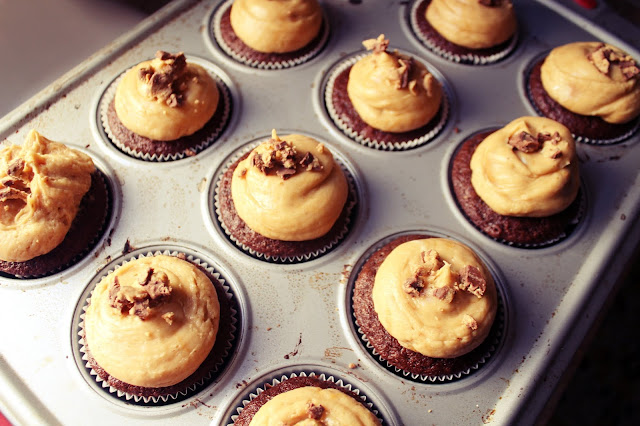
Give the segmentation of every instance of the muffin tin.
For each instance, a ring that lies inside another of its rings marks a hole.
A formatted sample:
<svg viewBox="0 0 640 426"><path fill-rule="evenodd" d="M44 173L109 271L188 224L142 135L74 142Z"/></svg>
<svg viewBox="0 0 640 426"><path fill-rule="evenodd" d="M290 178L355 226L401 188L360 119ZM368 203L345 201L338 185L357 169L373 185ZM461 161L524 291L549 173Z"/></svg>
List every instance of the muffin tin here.
<svg viewBox="0 0 640 426"><path fill-rule="evenodd" d="M610 146L578 145L587 203L585 217L570 238L550 247L534 249L512 248L487 238L466 221L451 195L448 179L449 159L461 141L478 130L503 125L519 116L535 114L522 87L522 76L532 60L544 50L572 41L598 39L620 46L638 60L640 53L622 40L589 22L573 9L545 1L520 0L515 5L520 25L518 44L510 56L489 66L454 64L429 51L413 33L408 15L412 2L330 0L323 2L331 27L326 47L310 61L287 69L265 70L248 67L227 56L217 45L210 26L219 1L174 1L122 39L76 69L69 82L36 99L36 108L22 107L0 121L0 136L20 145L30 128L91 154L114 188L114 211L105 236L83 260L62 272L44 278L25 280L0 277L0 408L16 423L73 424L89 421L93 424L140 424L158 421L176 424L228 424L239 403L268 380L303 371L324 374L353 386L372 402L385 425L511 423L534 423L629 259L640 233L639 134ZM96 278L119 257L150 250L178 250L203 259L223 276L237 301L237 343L223 369L204 389L178 402L146 405L118 398L91 383L79 355L77 330L81 307ZM372 246L396 233L421 232L454 238L471 246L497 275L503 304L504 329L494 354L473 374L443 383L425 383L401 377L381 366L360 342L351 316L350 295L353 273ZM293 264L276 264L252 257L237 249L223 234L215 221L212 199L217 173L239 147L270 134L273 127L282 135L295 131L327 141L352 174L361 202L348 234L334 249L316 259ZM194 156L174 161L154 162L133 159L106 140L98 114L99 100L111 81L130 66L152 57L157 49L184 53L212 63L229 89L233 105L230 122L215 142ZM384 32L393 47L410 53L446 78L451 95L448 121L432 140L411 149L393 152L356 143L335 126L324 105L324 86L331 66L363 50L361 40L375 37Z"/></svg>

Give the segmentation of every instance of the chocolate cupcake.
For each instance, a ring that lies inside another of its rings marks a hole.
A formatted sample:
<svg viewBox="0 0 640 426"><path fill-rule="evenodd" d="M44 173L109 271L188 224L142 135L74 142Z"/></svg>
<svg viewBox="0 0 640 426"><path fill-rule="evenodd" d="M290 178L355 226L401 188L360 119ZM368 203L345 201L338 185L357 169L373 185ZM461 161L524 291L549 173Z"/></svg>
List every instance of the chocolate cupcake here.
<svg viewBox="0 0 640 426"><path fill-rule="evenodd" d="M352 300L353 313L358 335L365 347L379 364L401 377L424 383L446 383L466 377L480 368L496 351L504 324L504 317L493 277L485 265L470 248L454 240L431 237L425 234L406 234L387 238L369 252L361 267L354 272Z"/></svg>
<svg viewBox="0 0 640 426"><path fill-rule="evenodd" d="M124 153L135 158L148 161L172 161L195 155L213 143L225 129L229 123L232 107L229 89L207 62L191 59L188 63L183 53L174 55L158 50L155 59L143 62L126 71L107 88L99 103L100 115L104 130L111 143Z"/></svg>
<svg viewBox="0 0 640 426"><path fill-rule="evenodd" d="M225 236L234 244L246 253L261 260L278 263L298 263L316 258L330 251L345 238L356 215L357 195L350 176L335 159L327 147L308 136L296 134L279 137L274 130L271 138L238 154L221 173L215 189L214 201L217 219Z"/></svg>
<svg viewBox="0 0 640 426"><path fill-rule="evenodd" d="M211 24L214 39L225 54L241 64L260 69L285 69L305 63L317 55L327 43L329 32L329 25L317 0L290 0L274 2L265 0L236 0L224 2L214 12Z"/></svg>
<svg viewBox="0 0 640 426"><path fill-rule="evenodd" d="M580 186L579 169L574 140L566 127L550 119L539 117L522 117L513 121L502 129L479 132L466 139L456 151L451 159L449 177L453 195L457 204L468 220L478 229L490 238L505 244L523 248L541 248L557 243L570 235L578 225L583 215L585 201Z"/></svg>
<svg viewBox="0 0 640 426"><path fill-rule="evenodd" d="M449 107L447 93L442 84L426 66L411 56L397 51L388 52L389 41L381 35L376 39L364 40L363 45L369 50L373 50L371 54L357 54L337 64L329 74L324 91L326 109L333 123L346 135L358 143L377 149L388 150L403 150L418 147L432 140L442 129L446 123Z"/></svg>
<svg viewBox="0 0 640 426"><path fill-rule="evenodd" d="M80 338L78 345L86 370L97 384L114 396L142 405L161 405L180 401L191 396L213 381L224 367L236 343L237 303L222 277L214 269L193 256L165 250L132 256L109 271L96 278L95 287L85 292L86 301L79 305L84 312L79 315L78 334Z"/></svg>
<svg viewBox="0 0 640 426"><path fill-rule="evenodd" d="M640 127L640 70L635 60L624 52L612 46L598 42L577 42L557 47L535 59L527 70L524 82L527 95L537 113L557 121L568 127L577 141L596 144L609 144L624 140L631 136Z"/></svg>
<svg viewBox="0 0 640 426"><path fill-rule="evenodd" d="M511 0L416 0L411 8L409 18L411 28L419 40L432 51L445 59L462 64L483 65L491 64L503 59L513 51L517 44L517 22Z"/></svg>
<svg viewBox="0 0 640 426"><path fill-rule="evenodd" d="M12 145L5 146L0 153L0 275L18 278L38 278L53 274L67 268L78 261L93 248L106 229L111 213L111 195L104 176L96 167L88 155L57 142L51 141L32 129L22 146Z"/></svg>
<svg viewBox="0 0 640 426"><path fill-rule="evenodd" d="M248 426L252 421L256 424L263 424L265 418L275 424L285 424L285 420L294 418L316 423L328 424L363 425L378 425L383 424L373 407L358 390L340 380L336 382L334 377L330 376L303 373L299 375L293 374L288 377L282 377L269 383L264 383L260 389L250 394L250 399L243 401L244 406L238 409L239 414L230 416L234 426Z"/></svg>

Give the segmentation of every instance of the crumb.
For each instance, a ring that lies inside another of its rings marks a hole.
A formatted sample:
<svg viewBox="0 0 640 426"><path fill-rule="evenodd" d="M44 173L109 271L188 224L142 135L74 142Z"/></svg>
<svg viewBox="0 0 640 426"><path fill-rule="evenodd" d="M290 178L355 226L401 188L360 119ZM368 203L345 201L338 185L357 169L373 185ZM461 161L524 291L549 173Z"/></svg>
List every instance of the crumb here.
<svg viewBox="0 0 640 426"><path fill-rule="evenodd" d="M350 363L348 366L348 368L353 369L355 369L357 366L358 365L354 363Z"/></svg>

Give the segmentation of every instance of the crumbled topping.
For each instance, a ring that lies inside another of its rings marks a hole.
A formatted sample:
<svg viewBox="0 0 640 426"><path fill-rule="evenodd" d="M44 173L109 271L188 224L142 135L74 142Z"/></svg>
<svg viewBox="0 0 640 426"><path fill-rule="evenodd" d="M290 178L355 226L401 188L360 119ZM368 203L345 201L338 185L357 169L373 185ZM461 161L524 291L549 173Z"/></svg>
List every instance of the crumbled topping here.
<svg viewBox="0 0 640 426"><path fill-rule="evenodd" d="M612 65L619 65L622 75L628 80L633 78L640 73L640 70L631 56L623 52L601 43L596 49L588 55L588 58L593 64L602 74L609 75L610 70Z"/></svg>
<svg viewBox="0 0 640 426"><path fill-rule="evenodd" d="M470 329L474 331L478 329L478 325L476 320L471 316L467 314L464 314L462 318L463 323Z"/></svg>
<svg viewBox="0 0 640 426"><path fill-rule="evenodd" d="M541 149L542 144L539 140L529 133L525 131L521 132L510 136L508 140L508 144L512 146L517 150L526 153L532 153L537 151Z"/></svg>
<svg viewBox="0 0 640 426"><path fill-rule="evenodd" d="M311 171L319 171L323 170L323 166L319 161L312 153L308 152L303 155L299 154L291 143L280 139L274 131L272 133L272 137L265 146L267 148L261 152L253 152L251 160L251 164L266 175L273 173L285 180L302 170ZM245 176L246 172L241 172L241 176Z"/></svg>
<svg viewBox="0 0 640 426"><path fill-rule="evenodd" d="M546 156L552 159L560 158L563 154L561 150L556 147L562 138L557 130L554 134L546 133L538 133L537 138L525 131L509 136L507 143L517 150L526 153L533 153L542 150L545 143L548 143L543 153Z"/></svg>
<svg viewBox="0 0 640 426"><path fill-rule="evenodd" d="M483 297L486 290L486 281L480 269L471 265L464 266L458 274L452 272L449 268L450 264L440 258L435 249L421 252L421 257L423 264L417 267L413 275L403 283L403 290L412 297L428 296L430 295L446 303L452 303L454 297L458 291L467 291L479 298Z"/></svg>
<svg viewBox="0 0 640 426"><path fill-rule="evenodd" d="M310 419L316 420L320 420L323 414L325 409L322 405L317 405L317 406L311 402L309 402L307 406L307 417Z"/></svg>
<svg viewBox="0 0 640 426"><path fill-rule="evenodd" d="M151 309L158 306L170 296L172 289L170 285L168 276L163 272L156 273L153 268L149 268L146 275L142 281L138 283L141 288L130 286L121 286L117 277L115 277L109 288L109 298L112 307L118 309L122 314L136 315L143 320L147 319L151 314ZM164 314L163 317L167 323L171 324L173 320L173 315Z"/></svg>
<svg viewBox="0 0 640 426"><path fill-rule="evenodd" d="M174 312L168 312L164 314L163 313L162 317L167 323L168 325L172 325L175 316Z"/></svg>
<svg viewBox="0 0 640 426"><path fill-rule="evenodd" d="M441 287L434 289L433 294L433 296L445 302L446 303L450 303L452 302L456 292L455 288L444 286L445 287Z"/></svg>
<svg viewBox="0 0 640 426"><path fill-rule="evenodd" d="M26 201L31 191L29 184L30 184L30 180L28 176L24 176L25 163L23 159L18 158L8 163L7 174L0 182L0 201L15 199Z"/></svg>
<svg viewBox="0 0 640 426"><path fill-rule="evenodd" d="M380 34L377 39L369 39L362 42L363 46L368 50L372 50L374 54L375 53L379 53L386 52L389 44L389 40L385 39L384 34Z"/></svg>
<svg viewBox="0 0 640 426"><path fill-rule="evenodd" d="M179 107L184 101L184 92L187 86L186 81L189 77L185 72L187 65L185 55L181 52L175 55L163 51L158 51L155 58L161 61L159 66L150 65L139 70L139 78L148 86L149 94L153 97L164 102L171 107Z"/></svg>
<svg viewBox="0 0 640 426"><path fill-rule="evenodd" d="M410 81L410 77L413 70L414 64L414 60L411 56L407 59L399 59L400 66L399 70L400 76L398 88L401 89L405 89L409 87Z"/></svg>
<svg viewBox="0 0 640 426"><path fill-rule="evenodd" d="M460 282L458 285L459 290L467 291L475 295L476 297L481 298L484 294L486 290L486 281L481 271L477 267L470 265L466 265L460 272Z"/></svg>
<svg viewBox="0 0 640 426"><path fill-rule="evenodd" d="M429 250L426 252L422 252L421 257L424 264L417 268L413 276L406 280L403 286L404 291L412 297L417 297L422 295L428 283L428 278L444 265L435 250Z"/></svg>

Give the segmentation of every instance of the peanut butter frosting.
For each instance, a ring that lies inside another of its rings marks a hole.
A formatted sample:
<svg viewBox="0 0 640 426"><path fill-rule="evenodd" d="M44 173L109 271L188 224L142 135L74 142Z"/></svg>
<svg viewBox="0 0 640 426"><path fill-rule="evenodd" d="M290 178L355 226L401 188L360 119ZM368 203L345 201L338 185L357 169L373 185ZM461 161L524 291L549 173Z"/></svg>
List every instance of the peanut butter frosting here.
<svg viewBox="0 0 640 426"><path fill-rule="evenodd" d="M77 213L81 200L91 185L91 175L95 169L92 159L85 154L48 139L34 130L30 130L22 146L10 145L3 147L0 151L0 259L11 262L23 262L50 252L63 241Z"/></svg>
<svg viewBox="0 0 640 426"><path fill-rule="evenodd" d="M497 306L497 295L493 278L484 264L469 247L452 240L440 238L428 238L404 243L395 248L381 264L376 274L372 294L374 308L382 325L403 347L430 357L439 358L453 358L469 352L479 345L488 335L496 314Z"/></svg>
<svg viewBox="0 0 640 426"><path fill-rule="evenodd" d="M348 195L348 186L345 175L327 147L310 137L297 134L288 135L280 139L274 129L271 139L254 148L247 158L240 162L234 171L231 184L231 191L233 202L239 216L254 231L268 238L285 241L304 241L321 237L329 231L340 215Z"/></svg>
<svg viewBox="0 0 640 426"><path fill-rule="evenodd" d="M287 391L277 395L264 404L253 417L250 426L259 425L319 425L351 425L355 426L362 425L380 425L379 421L371 411L348 395L336 389L324 389L312 386L306 386Z"/></svg>
<svg viewBox="0 0 640 426"><path fill-rule="evenodd" d="M389 132L403 132L416 129L428 123L439 110L443 94L441 85L423 64L406 55L395 52L389 53L387 49L389 42L382 34L376 39L364 40L363 45L374 52L357 61L351 69L347 86L347 92L355 110L364 122L377 129Z"/></svg>
<svg viewBox="0 0 640 426"><path fill-rule="evenodd" d="M92 356L100 367L112 376L131 385L146 387L163 387L177 384L192 374L206 358L214 345L220 318L220 308L215 288L206 274L193 264L174 256L158 255L132 260L112 272L100 281L94 290L84 318L85 340Z"/></svg>
<svg viewBox="0 0 640 426"><path fill-rule="evenodd" d="M557 47L551 50L541 67L541 79L543 87L550 97L567 109L575 113L588 116L598 116L608 123L626 123L640 115L640 71L635 60L624 52L613 46L598 42L576 42Z"/></svg>
<svg viewBox="0 0 640 426"><path fill-rule="evenodd" d="M481 49L496 46L506 41L514 35L517 27L516 17L511 0L431 0L426 12L426 19L429 23L439 34L452 43L472 49Z"/></svg>
<svg viewBox="0 0 640 426"><path fill-rule="evenodd" d="M578 163L574 140L569 130L563 125L553 120L542 117L520 117L487 137L477 147L470 161L471 175L471 183L478 195L491 209L500 214L508 216L541 217L550 216L567 208L577 196L580 183Z"/></svg>
<svg viewBox="0 0 640 426"><path fill-rule="evenodd" d="M196 64L186 62L184 54L180 53L173 55L159 50L154 59L140 63L125 73L115 91L115 109L118 117L125 127L137 134L154 140L169 141L192 134L204 126L213 115L217 107L220 95L215 81L204 68Z"/></svg>
<svg viewBox="0 0 640 426"><path fill-rule="evenodd" d="M322 24L323 16L322 10L317 0L235 0L231 6L230 20L232 28L238 37L247 45L257 51L268 53L283 53L295 51L307 45L319 32Z"/></svg>

